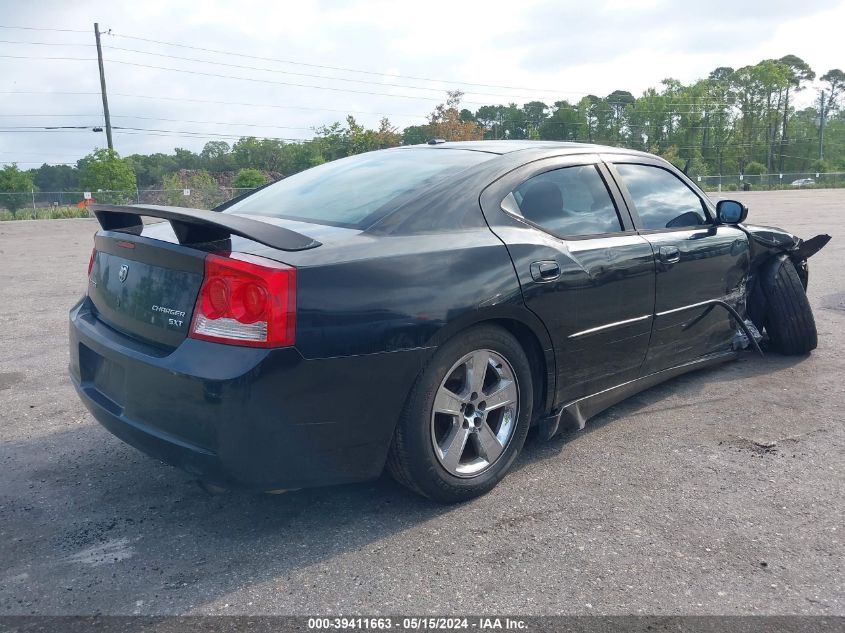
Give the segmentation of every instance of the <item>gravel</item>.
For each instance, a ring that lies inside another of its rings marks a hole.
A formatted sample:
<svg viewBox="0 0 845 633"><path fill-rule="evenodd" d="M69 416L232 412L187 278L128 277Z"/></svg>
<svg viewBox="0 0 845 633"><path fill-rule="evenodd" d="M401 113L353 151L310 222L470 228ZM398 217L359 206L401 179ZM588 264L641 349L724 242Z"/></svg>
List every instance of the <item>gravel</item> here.
<svg viewBox="0 0 845 633"><path fill-rule="evenodd" d="M271 496L237 492L211 497L186 475L124 445L96 424L77 398L67 378L67 310L85 290L85 272L96 224L92 219L0 222L0 599L0 614L428 614L459 613L568 614L844 614L845 441L843 436L845 323L845 190L733 194L751 206L750 221L783 226L805 237L828 231L835 239L811 261L810 295L819 328L819 349L807 358L743 355L738 361L676 379L631 398L589 422L586 430L541 443L531 437L513 473L489 495L464 505L443 507L413 496L386 477L374 482Z"/></svg>

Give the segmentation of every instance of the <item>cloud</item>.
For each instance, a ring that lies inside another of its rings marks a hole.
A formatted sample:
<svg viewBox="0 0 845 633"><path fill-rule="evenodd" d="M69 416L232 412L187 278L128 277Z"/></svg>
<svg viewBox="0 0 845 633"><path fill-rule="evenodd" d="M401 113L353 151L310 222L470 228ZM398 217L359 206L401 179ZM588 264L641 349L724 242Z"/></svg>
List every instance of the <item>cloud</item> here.
<svg viewBox="0 0 845 633"><path fill-rule="evenodd" d="M522 21L524 26L505 40L504 45L521 49L521 63L525 68L554 69L564 64L573 65L609 62L644 51L654 54L680 56L709 52L733 55L755 49L769 38L784 21L817 14L838 4L835 0L823 0L810 6L795 2L760 0L738 3L734 0L713 0L682 2L663 0L650 2L606 2L602 4L545 2L533 8Z"/></svg>
<svg viewBox="0 0 845 633"><path fill-rule="evenodd" d="M103 122L92 30L93 21L113 34L102 37L113 126L151 130L115 130L115 145L120 153L171 151L176 145L199 151L205 142L223 134L307 138L314 127L342 119L348 111L370 127L385 113L399 128L421 122L451 87L465 90L464 104L473 110L485 103L552 101L626 89L636 94L670 76L690 82L720 65L740 66L791 52L803 57L821 72L840 63L835 26L845 21L842 4L823 0L812 5L774 0L763 2L636 0L598 0L592 3L526 0L520 3L431 0L416 3L379 0L298 2L150 0L134 3L51 0L3 5L3 24L79 30L83 32L0 30L0 53L32 59L0 58L1 91L28 91L40 94L0 94L0 128L40 125L85 125L89 130L59 132L0 132L0 163L16 160L24 167L75 160L105 143L104 135L89 129ZM222 50L240 54L217 54L183 46ZM330 67L362 69L372 74L344 72ZM455 80L498 87L461 85ZM198 132L195 136L177 136L173 133ZM323 90L290 84L320 85Z"/></svg>

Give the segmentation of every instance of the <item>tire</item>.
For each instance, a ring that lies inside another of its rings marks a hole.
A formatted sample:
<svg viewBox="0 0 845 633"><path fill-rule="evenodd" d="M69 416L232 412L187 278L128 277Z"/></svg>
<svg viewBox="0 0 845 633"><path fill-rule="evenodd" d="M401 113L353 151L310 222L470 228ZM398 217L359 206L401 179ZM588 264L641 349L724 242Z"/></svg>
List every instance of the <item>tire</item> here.
<svg viewBox="0 0 845 633"><path fill-rule="evenodd" d="M817 331L812 311L803 285L793 264L786 256L778 258L767 272L764 288L767 300L765 327L774 348L781 353L788 355L802 355L808 353L817 347Z"/></svg>
<svg viewBox="0 0 845 633"><path fill-rule="evenodd" d="M387 462L388 471L399 483L424 496L443 503L461 502L487 493L506 475L522 448L530 425L533 403L532 374L528 359L519 342L503 328L491 325L482 325L460 333L440 347L422 371L409 396L395 431ZM484 369L478 373L475 368L482 365Z"/></svg>

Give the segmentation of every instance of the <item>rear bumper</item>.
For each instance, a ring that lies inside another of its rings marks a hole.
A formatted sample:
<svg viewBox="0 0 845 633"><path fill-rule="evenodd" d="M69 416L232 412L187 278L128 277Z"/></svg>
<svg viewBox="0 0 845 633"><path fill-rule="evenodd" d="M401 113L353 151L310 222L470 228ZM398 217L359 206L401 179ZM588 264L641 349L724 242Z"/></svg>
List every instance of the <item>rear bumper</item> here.
<svg viewBox="0 0 845 633"><path fill-rule="evenodd" d="M86 298L70 311L70 376L83 402L99 422L120 439L150 455L204 479L221 485L261 489L294 488L360 481L378 476L383 467L396 421L428 349L322 359L305 359L293 348L269 350L231 346L189 339L167 354L115 331L96 319Z"/></svg>

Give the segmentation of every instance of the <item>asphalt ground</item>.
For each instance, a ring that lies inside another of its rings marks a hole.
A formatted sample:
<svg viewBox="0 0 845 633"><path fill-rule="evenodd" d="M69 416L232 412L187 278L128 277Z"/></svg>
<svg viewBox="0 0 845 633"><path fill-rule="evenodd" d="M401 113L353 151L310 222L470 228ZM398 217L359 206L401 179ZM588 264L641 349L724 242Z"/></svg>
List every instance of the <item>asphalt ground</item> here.
<svg viewBox="0 0 845 633"><path fill-rule="evenodd" d="M684 376L639 394L592 420L584 432L564 434L545 444L530 438L513 472L489 495L464 505L442 507L412 495L386 477L374 482L271 496L239 492L210 497L188 476L121 443L98 425L76 397L67 377L67 310L85 290L85 272L96 224L90 220L0 222L0 614L486 614L845 614L843 531L845 527L845 190L737 194L751 206L750 221L781 226L807 238L825 231L835 239L811 261L809 291L819 330L819 347L809 358L743 355L738 361Z"/></svg>

